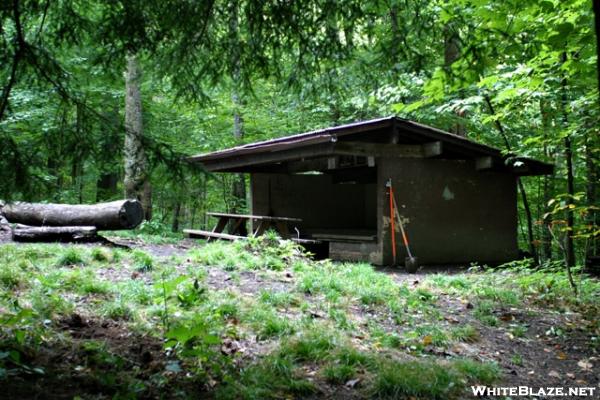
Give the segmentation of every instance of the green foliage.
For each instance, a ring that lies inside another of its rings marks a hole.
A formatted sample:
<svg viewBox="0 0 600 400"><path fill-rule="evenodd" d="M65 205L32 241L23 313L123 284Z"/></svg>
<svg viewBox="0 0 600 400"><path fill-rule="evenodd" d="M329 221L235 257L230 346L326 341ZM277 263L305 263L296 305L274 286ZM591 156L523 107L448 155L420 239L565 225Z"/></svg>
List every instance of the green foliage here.
<svg viewBox="0 0 600 400"><path fill-rule="evenodd" d="M58 267L69 266L80 266L86 264L81 249L74 247L67 247L63 253L58 257L55 265Z"/></svg>
<svg viewBox="0 0 600 400"><path fill-rule="evenodd" d="M145 272L152 270L154 263L152 256L141 250L136 249L132 253L133 258L135 265L135 267L138 271Z"/></svg>
<svg viewBox="0 0 600 400"><path fill-rule="evenodd" d="M332 351L341 345L341 338L333 332L325 328L315 325L309 330L305 330L298 335L287 340L282 346L281 352L287 355L298 361L317 361L322 360L329 356Z"/></svg>
<svg viewBox="0 0 600 400"><path fill-rule="evenodd" d="M478 341L480 337L478 330L471 325L461 325L461 326L454 328L450 331L450 337L455 340L462 342L470 343Z"/></svg>
<svg viewBox="0 0 600 400"><path fill-rule="evenodd" d="M387 399L409 397L436 399L456 398L465 387L465 380L473 383L492 384L500 375L498 368L494 365L480 363L467 360L450 361L446 366L424 361L391 362L385 361L378 366L378 372L370 390L371 398Z"/></svg>

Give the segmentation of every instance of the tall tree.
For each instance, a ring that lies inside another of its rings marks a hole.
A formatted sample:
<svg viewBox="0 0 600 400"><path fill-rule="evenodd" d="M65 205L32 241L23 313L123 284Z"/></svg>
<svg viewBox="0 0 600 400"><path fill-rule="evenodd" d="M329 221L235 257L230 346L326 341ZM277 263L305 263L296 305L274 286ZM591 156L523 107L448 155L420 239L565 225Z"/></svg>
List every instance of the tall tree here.
<svg viewBox="0 0 600 400"><path fill-rule="evenodd" d="M140 200L144 213L144 218L149 221L152 216L152 197L151 186L149 176L149 169L148 160L144 146L141 93L140 87L141 83L141 72L138 61L138 57L134 54L127 55L127 67L125 75L126 90L125 103L125 115L124 170L125 174L124 178L125 194L126 198L132 198Z"/></svg>
<svg viewBox="0 0 600 400"><path fill-rule="evenodd" d="M242 87L240 66L241 46L239 27L239 4L238 0L231 0L229 6L230 19L229 22L229 32L231 43L231 73L232 89L231 98L233 105L233 135L236 143L242 142L244 135L244 127L243 110L244 102L243 95L241 91ZM232 188L233 200L231 212L235 213L246 207L246 181L245 174L239 172L234 179Z"/></svg>

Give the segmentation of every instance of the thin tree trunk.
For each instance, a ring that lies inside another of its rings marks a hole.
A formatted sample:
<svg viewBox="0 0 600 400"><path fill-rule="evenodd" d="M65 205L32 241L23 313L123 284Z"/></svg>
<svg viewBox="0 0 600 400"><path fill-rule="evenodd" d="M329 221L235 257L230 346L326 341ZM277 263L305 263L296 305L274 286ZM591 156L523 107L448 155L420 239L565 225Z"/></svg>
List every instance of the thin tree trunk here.
<svg viewBox="0 0 600 400"><path fill-rule="evenodd" d="M586 198L588 207L597 207L598 197L598 190L597 186L600 179L600 155L597 149L600 148L600 141L598 132L594 131L588 136L586 144L586 165L587 175ZM600 106L600 0L593 0L593 8L595 19L596 47L597 55L596 60L597 68L598 101ZM597 230L600 223L600 212L595 209L590 209L588 215L588 223L594 233ZM587 249L586 256L596 256L600 255L600 237L592 237Z"/></svg>
<svg viewBox="0 0 600 400"><path fill-rule="evenodd" d="M570 134L567 134L564 139L564 153L566 161L567 173L567 193L569 197L569 204L573 203L575 191L574 186L573 161L572 146ZM571 208L567 208L567 230L565 240L566 263L567 263L568 272L570 275L570 267L575 266L576 262L573 236L574 220L574 215ZM567 93L567 80L565 76L561 80L561 96L562 116L564 129L568 129L568 117L567 104L568 100ZM564 51L561 56L563 64L567 60L567 56Z"/></svg>
<svg viewBox="0 0 600 400"><path fill-rule="evenodd" d="M593 232L598 231L599 219L600 214L596 208L598 203L598 191L597 186L600 179L600 161L598 153L598 149L600 149L600 134L595 128L591 128L586 135L586 148L585 152L587 181L586 186L586 200L588 211L586 221L589 228L592 233L589 241L586 250L586 258L600 255L600 237L594 236Z"/></svg>
<svg viewBox="0 0 600 400"><path fill-rule="evenodd" d="M244 136L244 122L242 112L244 102L240 90L241 83L240 66L240 49L238 25L239 9L239 5L237 0L231 0L230 5L230 20L229 33L235 50L232 55L231 63L232 73L232 84L233 88L232 92L233 114L233 134L236 142L241 142ZM239 172L234 178L232 189L233 198L232 206L230 210L233 214L246 207L246 190L245 175Z"/></svg>
<svg viewBox="0 0 600 400"><path fill-rule="evenodd" d="M517 183L522 200L526 216L528 239L528 244L529 250L533 258L535 264L539 266L539 258L534 239L533 226L533 221L531 212L525 188L520 177L517 177ZM505 144L506 149L510 152L511 150L511 146L502 124L497 118L495 124ZM488 95L485 95L484 98L489 109L490 114L494 116L495 114L495 110Z"/></svg>
<svg viewBox="0 0 600 400"><path fill-rule="evenodd" d="M461 51L460 38L457 30L450 22L443 27L444 41L444 63L447 75L447 76L451 77L451 67L454 62L459 59ZM466 125L459 120L451 129L451 132L461 136L466 136ZM462 119L466 117L466 112L457 110L455 112L456 116Z"/></svg>
<svg viewBox="0 0 600 400"><path fill-rule="evenodd" d="M125 110L125 143L124 147L125 167L125 175L124 179L125 193L125 197L133 199L137 199L141 202L144 213L144 219L150 220L152 216L152 210L151 187L149 180L148 165L148 160L144 150L143 141L142 109L140 88L141 78L141 73L136 55L129 55L127 58L127 70L125 76L126 83Z"/></svg>
<svg viewBox="0 0 600 400"><path fill-rule="evenodd" d="M545 218L543 218L543 223L541 235L542 247L542 258L547 261L552 261L552 237L550 231L553 219L551 212L550 214L551 208L547 205L554 195L555 181L555 174L553 171L552 175L545 175L543 178L543 207ZM543 133L546 137L546 132L551 128L548 120L548 113L546 109L544 101L540 99L540 109ZM554 158L545 140L544 147L544 155L550 159Z"/></svg>
<svg viewBox="0 0 600 400"><path fill-rule="evenodd" d="M5 112L8 107L10 95L15 83L17 80L17 75L20 63L24 55L26 44L24 38L21 22L20 5L19 0L13 0L12 3L13 15L16 33L15 53L14 53L8 82L3 86L1 95L0 96L0 121L3 120Z"/></svg>
<svg viewBox="0 0 600 400"><path fill-rule="evenodd" d="M181 209L181 201L178 199L175 204L173 211L172 232L178 232L179 230L179 221Z"/></svg>

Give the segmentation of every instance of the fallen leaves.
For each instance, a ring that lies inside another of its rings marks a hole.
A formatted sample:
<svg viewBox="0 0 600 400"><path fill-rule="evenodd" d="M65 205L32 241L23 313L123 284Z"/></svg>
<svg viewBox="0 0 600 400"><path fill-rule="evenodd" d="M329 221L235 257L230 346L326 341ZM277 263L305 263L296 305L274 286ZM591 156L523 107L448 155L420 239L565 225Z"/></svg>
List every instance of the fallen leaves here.
<svg viewBox="0 0 600 400"><path fill-rule="evenodd" d="M554 370L551 370L548 374L548 376L556 378L560 378L561 377L560 373Z"/></svg>
<svg viewBox="0 0 600 400"><path fill-rule="evenodd" d="M422 342L424 346L427 346L431 344L433 339L431 335L426 335L425 337L424 335Z"/></svg>
<svg viewBox="0 0 600 400"><path fill-rule="evenodd" d="M579 361L578 362L577 364L582 370L587 371L591 371L593 366L589 360L583 359Z"/></svg>

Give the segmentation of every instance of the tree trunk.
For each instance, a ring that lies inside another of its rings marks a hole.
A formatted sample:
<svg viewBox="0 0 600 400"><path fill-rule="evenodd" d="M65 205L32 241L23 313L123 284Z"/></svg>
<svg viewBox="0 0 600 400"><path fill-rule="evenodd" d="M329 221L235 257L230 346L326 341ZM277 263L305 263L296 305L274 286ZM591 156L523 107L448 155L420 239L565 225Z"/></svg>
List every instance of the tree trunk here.
<svg viewBox="0 0 600 400"><path fill-rule="evenodd" d="M177 200L173 211L172 232L178 232L179 230L179 221L181 209L181 201Z"/></svg>
<svg viewBox="0 0 600 400"><path fill-rule="evenodd" d="M568 208L566 212L567 214L567 228L565 244L565 257L569 275L570 275L570 268L576 265L574 242L573 238L574 216L572 209ZM567 134L564 139L564 153L566 161L567 173L567 190L569 205L574 201L575 188L574 190L573 158L571 138L570 134ZM561 80L561 101L563 125L565 130L568 129L568 117L567 104L568 100L567 93L567 78L563 76ZM564 64L567 60L567 55L564 51L561 57Z"/></svg>
<svg viewBox="0 0 600 400"><path fill-rule="evenodd" d="M238 22L239 6L237 0L231 0L229 5L230 9L229 34L235 50L232 54L231 64L232 78L233 128L233 135L237 142L241 142L244 136L244 122L242 112L244 104L240 90L241 85L240 66L240 48L238 26ZM235 175L232 187L233 200L230 212L235 213L246 207L246 191L245 176L242 172Z"/></svg>
<svg viewBox="0 0 600 400"><path fill-rule="evenodd" d="M586 219L586 223L592 233L586 249L586 258L590 258L596 256L600 256L600 237L597 235L594 236L593 232L597 232L600 224L599 218L600 214L597 209L598 199L597 186L600 179L600 155L597 153L600 148L600 136L598 132L595 128L591 128L592 132L588 131L586 139L586 151L585 149L587 182L586 187L586 200L588 211Z"/></svg>
<svg viewBox="0 0 600 400"><path fill-rule="evenodd" d="M554 195L555 183L555 171L550 175L545 175L543 178L543 207L544 213L548 217L543 218L543 222L541 235L542 247L542 258L547 261L552 261L552 237L550 231L553 219L550 212L552 208L547 205ZM542 128L545 136L550 128L548 113L545 103L541 99L540 104L540 109L542 124ZM544 155L550 159L554 159L554 154L550 150L545 141L544 146Z"/></svg>
<svg viewBox="0 0 600 400"><path fill-rule="evenodd" d="M117 104L115 103L114 109L103 114L106 122L102 127L102 135L99 142L100 152L96 159L99 164L99 168L100 172L96 182L96 201L105 201L119 197L118 184L120 177L118 164L115 164L115 160L121 153L124 146L123 141L120 118Z"/></svg>
<svg viewBox="0 0 600 400"><path fill-rule="evenodd" d="M97 189L96 196L97 201L109 199L117 194L117 186L119 178L117 173L102 173L99 177L96 184Z"/></svg>
<svg viewBox="0 0 600 400"><path fill-rule="evenodd" d="M520 192L526 216L528 240L528 247L535 264L539 266L539 256L535 245L533 229L533 220L525 188L521 178L517 176L517 183L519 191ZM500 120L496 119L495 122L496 127L504 141L507 152L511 152L511 146L503 126ZM489 111L492 116L495 116L495 110L489 96L485 94L484 99L488 107Z"/></svg>
<svg viewBox="0 0 600 400"><path fill-rule="evenodd" d="M22 225L12 230L12 240L19 242L77 242L94 241L98 240L97 231L96 227L92 226L78 226L56 227L34 227Z"/></svg>
<svg viewBox="0 0 600 400"><path fill-rule="evenodd" d="M112 202L88 205L47 204L19 202L5 205L2 209L3 214L9 222L38 226L93 226L100 230L132 229L141 223L143 215L142 207L138 201L132 200L120 200Z"/></svg>
<svg viewBox="0 0 600 400"><path fill-rule="evenodd" d="M586 189L586 198L588 207L597 207L598 196L597 191L598 180L600 179L600 155L598 151L600 141L598 132L593 132L588 138L586 145L586 165L588 182ZM598 100L600 105L600 0L593 0L593 8L595 19L596 49L597 53L596 61L597 69ZM600 255L600 237L592 237L586 252L587 257ZM594 233L597 230L600 223L600 212L595 209L591 209L588 214L588 223Z"/></svg>
<svg viewBox="0 0 600 400"><path fill-rule="evenodd" d="M451 78L451 67L454 62L459 59L461 50L460 39L457 29L450 22L443 27L444 41L444 64L447 76ZM466 129L465 124L459 121L450 129L451 132L461 136L466 136ZM458 118L462 119L466 117L466 112L457 110L455 112Z"/></svg>
<svg viewBox="0 0 600 400"><path fill-rule="evenodd" d="M127 58L127 70L125 75L126 85L125 108L125 143L124 147L125 167L125 175L124 179L125 195L128 198L140 200L144 214L144 219L149 220L152 214L151 185L150 187L148 168L148 160L144 150L143 141L142 109L140 88L141 76L141 72L138 65L138 61L136 55L129 55Z"/></svg>

